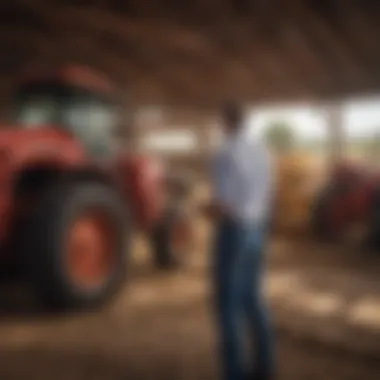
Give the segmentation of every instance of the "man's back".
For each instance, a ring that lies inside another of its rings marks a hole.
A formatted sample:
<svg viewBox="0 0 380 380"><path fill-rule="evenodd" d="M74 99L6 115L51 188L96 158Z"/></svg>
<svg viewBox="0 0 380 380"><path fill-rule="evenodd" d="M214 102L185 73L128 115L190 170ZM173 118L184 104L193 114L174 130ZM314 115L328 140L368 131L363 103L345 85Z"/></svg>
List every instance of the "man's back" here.
<svg viewBox="0 0 380 380"><path fill-rule="evenodd" d="M269 153L264 143L249 135L246 131L242 130L236 135L229 139L217 154L213 163L214 183L215 194L219 201L226 206L237 219L247 222L256 222L266 219L266 215L269 211L272 195L272 178L271 165Z"/></svg>

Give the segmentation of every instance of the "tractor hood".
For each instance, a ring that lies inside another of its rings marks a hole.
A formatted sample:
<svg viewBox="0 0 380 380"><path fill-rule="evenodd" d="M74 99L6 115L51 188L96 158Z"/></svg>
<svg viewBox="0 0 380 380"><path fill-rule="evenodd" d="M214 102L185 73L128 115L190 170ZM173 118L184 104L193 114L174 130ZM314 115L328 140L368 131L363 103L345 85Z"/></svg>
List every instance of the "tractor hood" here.
<svg viewBox="0 0 380 380"><path fill-rule="evenodd" d="M70 134L53 126L39 127L35 129L25 129L25 127L11 126L0 126L0 162L6 160L13 165L20 165L28 163L49 163L62 164L79 161L83 161L84 157L84 153L82 148Z"/></svg>

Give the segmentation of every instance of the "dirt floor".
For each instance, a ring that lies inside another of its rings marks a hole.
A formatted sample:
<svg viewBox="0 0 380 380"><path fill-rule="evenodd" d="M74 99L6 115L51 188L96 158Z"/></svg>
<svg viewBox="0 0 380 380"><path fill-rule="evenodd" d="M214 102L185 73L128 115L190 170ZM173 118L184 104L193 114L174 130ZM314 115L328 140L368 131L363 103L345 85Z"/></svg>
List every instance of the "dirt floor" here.
<svg viewBox="0 0 380 380"><path fill-rule="evenodd" d="M200 254L194 258L191 268L185 273L166 275L155 272L145 260L144 254L136 263L128 286L110 309L94 314L67 316L46 316L38 312L38 304L25 290L13 285L3 287L0 297L2 312L0 316L0 380L79 380L164 379L168 380L217 379L215 339L207 280L207 255ZM361 252L357 249L341 250L301 243L295 245L277 238L268 249L270 259L267 284L267 292L276 322L279 380L319 379L324 380L365 380L380 379L380 308L376 308L380 301L380 262L375 255Z"/></svg>

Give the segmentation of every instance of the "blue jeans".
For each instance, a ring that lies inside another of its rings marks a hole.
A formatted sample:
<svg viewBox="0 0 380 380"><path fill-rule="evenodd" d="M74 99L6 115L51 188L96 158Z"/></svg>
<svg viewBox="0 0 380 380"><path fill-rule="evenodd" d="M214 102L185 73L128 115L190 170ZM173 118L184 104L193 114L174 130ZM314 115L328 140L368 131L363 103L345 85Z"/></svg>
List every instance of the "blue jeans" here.
<svg viewBox="0 0 380 380"><path fill-rule="evenodd" d="M221 222L216 231L214 277L216 308L220 337L223 378L226 380L261 379L265 380L273 375L274 367L272 332L268 317L266 306L262 298L261 289L263 265L263 259L265 240L265 227L256 225L248 226L229 220ZM252 350L251 357L245 350L247 336ZM244 362L248 358L248 363Z"/></svg>

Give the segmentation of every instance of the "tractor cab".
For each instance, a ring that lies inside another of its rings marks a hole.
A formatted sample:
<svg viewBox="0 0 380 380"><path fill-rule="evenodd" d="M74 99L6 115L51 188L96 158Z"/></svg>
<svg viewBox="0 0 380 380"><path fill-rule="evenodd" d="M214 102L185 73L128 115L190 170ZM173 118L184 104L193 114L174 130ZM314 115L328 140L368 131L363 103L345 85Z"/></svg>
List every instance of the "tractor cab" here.
<svg viewBox="0 0 380 380"><path fill-rule="evenodd" d="M62 72L58 72L53 75L38 75L23 81L18 87L15 94L11 112L12 122L20 128L31 130L51 126L59 128L71 135L80 142L88 155L96 158L110 155L113 150L117 128L120 122L119 117L119 110L110 90L106 85L95 85L97 77L89 78L89 72L75 68L69 68Z"/></svg>

